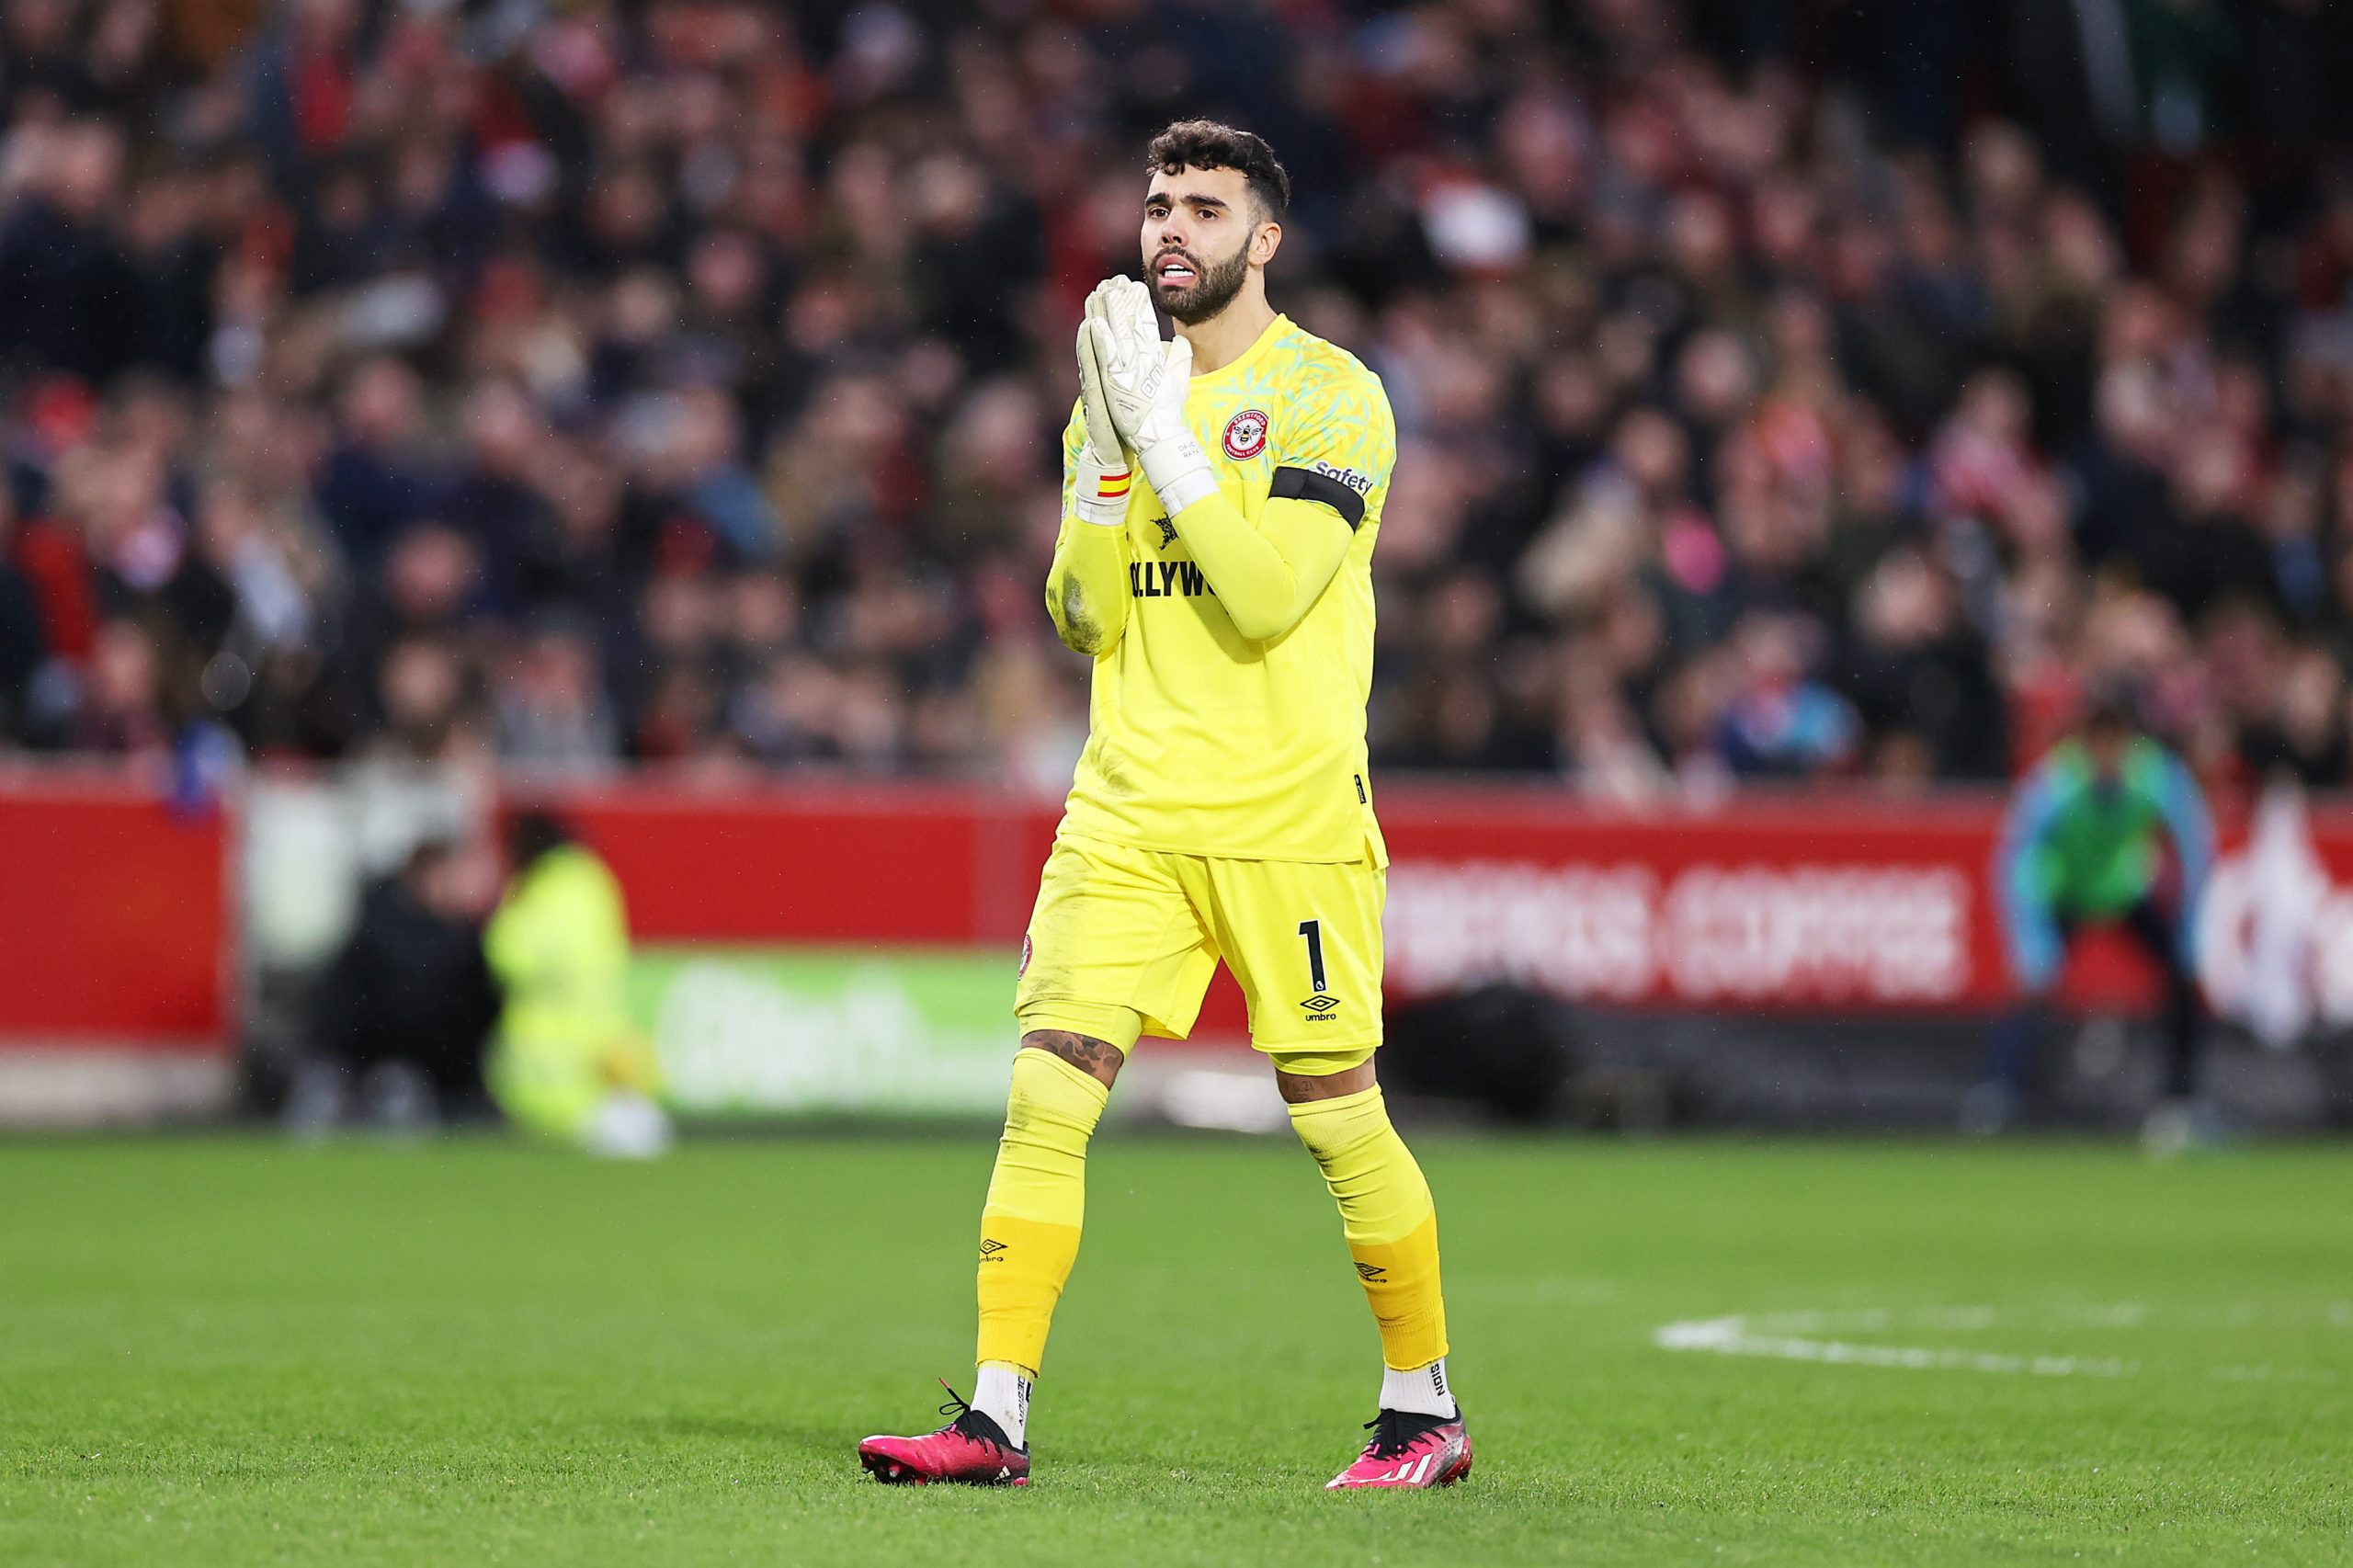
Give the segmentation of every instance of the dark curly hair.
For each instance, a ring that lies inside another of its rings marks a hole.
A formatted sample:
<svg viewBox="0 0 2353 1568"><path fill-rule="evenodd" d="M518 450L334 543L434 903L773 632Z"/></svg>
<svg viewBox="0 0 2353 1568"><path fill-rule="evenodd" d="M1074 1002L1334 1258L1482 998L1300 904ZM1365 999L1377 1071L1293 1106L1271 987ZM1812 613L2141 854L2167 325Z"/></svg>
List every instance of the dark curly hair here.
<svg viewBox="0 0 2353 1568"><path fill-rule="evenodd" d="M1153 139L1147 150L1146 172L1175 173L1183 168L1237 170L1245 176L1247 187L1269 220L1279 220L1287 210L1290 196L1290 177L1267 142L1256 134L1203 118L1172 122Z"/></svg>

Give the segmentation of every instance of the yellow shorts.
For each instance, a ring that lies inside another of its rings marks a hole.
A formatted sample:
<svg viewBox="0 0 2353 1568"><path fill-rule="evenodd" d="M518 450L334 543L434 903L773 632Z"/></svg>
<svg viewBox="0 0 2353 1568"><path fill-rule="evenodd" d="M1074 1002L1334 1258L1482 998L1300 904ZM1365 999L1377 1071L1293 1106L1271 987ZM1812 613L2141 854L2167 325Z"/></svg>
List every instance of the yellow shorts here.
<svg viewBox="0 0 2353 1568"><path fill-rule="evenodd" d="M1313 1074L1342 1071L1369 1058L1381 1040L1382 915L1387 871L1371 852L1353 864L1219 858L1134 848L1074 836L1058 836L1047 863L1026 937L1015 1009L1025 1028L1066 1028L1098 1036L1086 1023L1107 1009L1132 1009L1144 1033L1181 1040L1188 1034L1219 960L1233 971L1247 1000L1252 1045L1283 1060L1286 1070Z"/></svg>

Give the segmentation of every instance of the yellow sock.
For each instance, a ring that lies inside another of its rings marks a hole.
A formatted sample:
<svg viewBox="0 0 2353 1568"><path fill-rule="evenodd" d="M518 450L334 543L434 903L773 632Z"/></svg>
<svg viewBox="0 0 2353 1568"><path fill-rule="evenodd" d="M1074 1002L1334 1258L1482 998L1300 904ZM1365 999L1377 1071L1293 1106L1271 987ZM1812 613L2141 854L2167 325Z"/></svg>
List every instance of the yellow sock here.
<svg viewBox="0 0 2353 1568"><path fill-rule="evenodd" d="M1040 1364L1053 1310L1076 1257L1083 1221L1086 1151L1109 1094L1103 1083L1044 1051L1026 1048L1016 1052L1006 1126L983 1210L977 1279L979 1307L978 1363L1004 1362L1034 1380Z"/></svg>
<svg viewBox="0 0 2353 1568"><path fill-rule="evenodd" d="M1381 1089L1376 1085L1356 1095L1290 1105L1292 1125L1318 1164L1341 1212L1346 1238L1381 1331L1384 1364L1398 1370L1413 1370L1434 1363L1448 1354L1435 1212L1425 1177L1388 1118Z"/></svg>

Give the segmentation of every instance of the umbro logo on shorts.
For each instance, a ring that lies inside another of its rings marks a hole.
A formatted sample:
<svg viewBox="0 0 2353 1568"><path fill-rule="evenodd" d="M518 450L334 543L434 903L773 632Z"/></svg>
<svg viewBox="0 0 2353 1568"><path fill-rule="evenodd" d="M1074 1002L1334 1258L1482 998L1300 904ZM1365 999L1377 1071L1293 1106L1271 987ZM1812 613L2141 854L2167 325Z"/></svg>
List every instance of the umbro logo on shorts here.
<svg viewBox="0 0 2353 1568"><path fill-rule="evenodd" d="M1338 1000L1325 994L1319 994L1301 1002L1300 1006L1313 1016L1309 1021L1328 1021L1335 1009L1342 1006Z"/></svg>

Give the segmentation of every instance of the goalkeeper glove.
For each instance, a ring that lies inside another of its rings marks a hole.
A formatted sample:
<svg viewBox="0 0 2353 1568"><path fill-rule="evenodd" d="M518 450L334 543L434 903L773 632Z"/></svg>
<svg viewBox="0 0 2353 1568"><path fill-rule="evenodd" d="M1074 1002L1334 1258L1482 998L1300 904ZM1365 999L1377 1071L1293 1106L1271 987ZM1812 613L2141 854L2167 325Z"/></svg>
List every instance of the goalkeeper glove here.
<svg viewBox="0 0 2353 1568"><path fill-rule="evenodd" d="M1081 331L1090 336L1111 421L1125 444L1135 451L1139 464L1171 517L1217 490L1216 477L1184 416L1192 358L1190 344L1181 337L1163 343L1145 286L1131 279L1107 279L1104 313L1089 315Z"/></svg>
<svg viewBox="0 0 2353 1568"><path fill-rule="evenodd" d="M1087 435L1075 463L1074 507L1083 520L1100 527L1124 526L1131 479L1129 458L1120 442L1109 411L1107 392L1089 324L1103 318L1105 285L1099 285L1088 298L1076 339L1082 423Z"/></svg>

